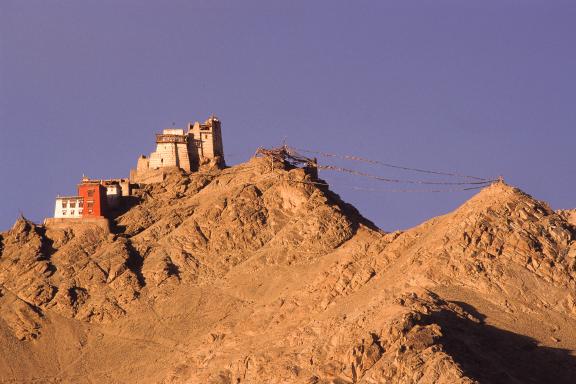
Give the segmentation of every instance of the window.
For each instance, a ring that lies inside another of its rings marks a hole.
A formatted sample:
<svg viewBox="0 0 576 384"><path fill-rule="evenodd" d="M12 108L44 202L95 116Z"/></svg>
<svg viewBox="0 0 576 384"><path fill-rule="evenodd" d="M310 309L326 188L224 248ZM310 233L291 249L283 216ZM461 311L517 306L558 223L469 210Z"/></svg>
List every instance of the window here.
<svg viewBox="0 0 576 384"><path fill-rule="evenodd" d="M70 213L72 216L74 215L75 211L73 210L71 210Z"/></svg>
<svg viewBox="0 0 576 384"><path fill-rule="evenodd" d="M87 191L87 195L90 197L94 196L94 189L90 189Z"/></svg>
<svg viewBox="0 0 576 384"><path fill-rule="evenodd" d="M91 210L90 208L88 211L89 214L92 214L93 212L92 208Z"/></svg>
<svg viewBox="0 0 576 384"><path fill-rule="evenodd" d="M67 210L63 210L62 213L63 215L67 215Z"/></svg>
<svg viewBox="0 0 576 384"><path fill-rule="evenodd" d="M93 202L89 202L88 201L87 206L89 209L93 208L94 203Z"/></svg>
<svg viewBox="0 0 576 384"><path fill-rule="evenodd" d="M78 207L81 208L83 207L83 202L84 201L80 200L78 202Z"/></svg>
<svg viewBox="0 0 576 384"><path fill-rule="evenodd" d="M62 208L66 208L67 206L67 201L63 200L64 201L61 201Z"/></svg>
<svg viewBox="0 0 576 384"><path fill-rule="evenodd" d="M75 208L76 206L76 202L74 201L70 201L70 208Z"/></svg>

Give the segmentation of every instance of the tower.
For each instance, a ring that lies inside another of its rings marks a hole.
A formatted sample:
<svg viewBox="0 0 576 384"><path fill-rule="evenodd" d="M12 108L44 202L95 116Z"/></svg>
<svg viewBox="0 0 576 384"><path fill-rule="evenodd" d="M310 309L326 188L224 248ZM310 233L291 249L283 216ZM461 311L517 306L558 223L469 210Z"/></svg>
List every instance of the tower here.
<svg viewBox="0 0 576 384"><path fill-rule="evenodd" d="M149 168L155 169L165 167L179 167L190 173L191 169L188 147L188 138L183 129L164 129L162 133L156 134L156 151L151 154L149 161Z"/></svg>
<svg viewBox="0 0 576 384"><path fill-rule="evenodd" d="M188 129L190 152L196 152L198 162L198 166L212 162L213 163L219 166L223 166L225 164L224 157L223 145L221 127L221 123L219 119L213 115L202 124L198 122L188 124Z"/></svg>

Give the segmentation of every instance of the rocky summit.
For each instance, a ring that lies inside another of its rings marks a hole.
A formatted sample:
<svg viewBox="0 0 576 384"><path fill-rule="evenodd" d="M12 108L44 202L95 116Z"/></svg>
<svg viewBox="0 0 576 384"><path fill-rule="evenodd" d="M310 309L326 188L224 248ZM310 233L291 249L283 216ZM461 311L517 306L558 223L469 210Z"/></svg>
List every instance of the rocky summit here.
<svg viewBox="0 0 576 384"><path fill-rule="evenodd" d="M454 211L403 232L384 233L321 183L315 183L306 170L256 158L231 168L189 174L173 171L163 182L144 186L136 200L115 218L110 230L89 223L55 227L37 225L21 217L0 239L0 383L236 383L576 383L576 211L553 211L548 205L500 181L488 187Z"/></svg>

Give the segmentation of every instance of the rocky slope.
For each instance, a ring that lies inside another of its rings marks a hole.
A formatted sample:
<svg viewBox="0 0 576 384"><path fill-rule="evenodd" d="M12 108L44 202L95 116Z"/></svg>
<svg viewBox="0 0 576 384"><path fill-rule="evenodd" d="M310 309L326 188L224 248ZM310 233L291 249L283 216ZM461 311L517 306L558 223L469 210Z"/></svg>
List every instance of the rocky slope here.
<svg viewBox="0 0 576 384"><path fill-rule="evenodd" d="M22 218L0 237L0 382L107 383L503 383L576 383L576 233L573 211L552 211L547 205L503 183L491 185L455 211L404 232L383 233L327 188L310 182L312 178L301 169L272 168L268 159L256 159L225 170L185 175L175 173L162 183L145 186L139 202L116 219L111 233L90 224L64 229L38 226Z"/></svg>

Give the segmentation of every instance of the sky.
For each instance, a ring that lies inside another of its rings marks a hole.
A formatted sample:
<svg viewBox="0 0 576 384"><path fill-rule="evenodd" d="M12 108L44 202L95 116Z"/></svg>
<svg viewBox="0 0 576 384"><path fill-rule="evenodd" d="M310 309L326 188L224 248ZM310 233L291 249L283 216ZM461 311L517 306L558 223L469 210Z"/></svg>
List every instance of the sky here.
<svg viewBox="0 0 576 384"><path fill-rule="evenodd" d="M259 146L272 147L285 142L294 147L363 157L404 166L476 175L488 178L503 175L506 181L556 208L576 208L574 154L576 147L576 2L547 0L417 1L350 1L328 0L259 1L37 0L0 0L0 231L9 229L20 213L37 222L53 215L55 196L73 194L83 173L93 178L127 177L138 156L154 151L154 133L170 126L184 127L188 121L204 120L214 112L222 121L226 162L231 165L247 161ZM427 219L453 210L478 191L398 193L386 189L412 188L324 170L320 174L344 200L356 206L362 214L387 231L412 227ZM320 157L320 164L336 164L380 175L415 180L444 180L440 177Z"/></svg>

